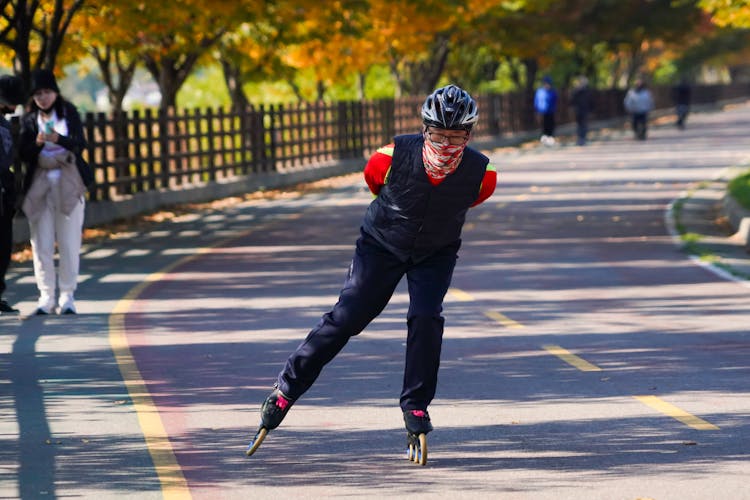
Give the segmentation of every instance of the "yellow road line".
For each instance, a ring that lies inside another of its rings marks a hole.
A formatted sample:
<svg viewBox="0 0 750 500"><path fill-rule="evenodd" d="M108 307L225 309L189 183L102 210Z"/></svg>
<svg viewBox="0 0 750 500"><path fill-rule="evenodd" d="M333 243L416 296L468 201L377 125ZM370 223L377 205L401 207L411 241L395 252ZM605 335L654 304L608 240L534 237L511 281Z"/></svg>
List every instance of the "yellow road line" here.
<svg viewBox="0 0 750 500"><path fill-rule="evenodd" d="M573 354L569 351L557 345L544 345L543 347L545 350L561 359L567 363L582 371L601 371L601 368Z"/></svg>
<svg viewBox="0 0 750 500"><path fill-rule="evenodd" d="M185 478L177 460L157 408L151 396L135 361L126 335L125 318L135 300L147 286L163 278L168 272L179 264L196 257L192 255L174 263L161 271L150 275L141 283L132 288L115 306L109 319L109 342L135 410L137 417L162 488L164 499L190 499L191 495Z"/></svg>
<svg viewBox="0 0 750 500"><path fill-rule="evenodd" d="M192 499L187 482L177 460L157 408L151 396L134 359L126 334L125 323L125 316L130 310L134 302L148 286L163 279L172 270L217 248L247 236L260 228L246 230L213 243L210 247L199 248L195 252L166 266L160 271L153 273L133 288L115 305L109 319L109 342L135 411L158 477L160 481L164 498L170 500ZM262 227L267 228L283 221L300 219L303 213L296 213L287 217L268 222Z"/></svg>
<svg viewBox="0 0 750 500"><path fill-rule="evenodd" d="M186 480L177 460L157 408L151 396L134 359L126 334L125 317L140 294L150 285L161 280L174 269L230 242L247 236L259 228L255 228L241 232L213 243L210 247L199 248L195 252L167 265L163 269L148 276L140 283L131 289L114 307L109 320L109 342L133 405L158 477L160 481L164 498L181 500L192 498ZM283 219L288 220L301 217L301 212ZM267 228L281 221L275 220L263 225Z"/></svg>
<svg viewBox="0 0 750 500"><path fill-rule="evenodd" d="M496 311L485 311L484 313L487 317L496 321L502 325L508 328L524 328L524 325L521 324Z"/></svg>
<svg viewBox="0 0 750 500"><path fill-rule="evenodd" d="M637 400L658 411L677 420L694 429L699 430L720 430L718 427L667 402L655 396L632 396Z"/></svg>
<svg viewBox="0 0 750 500"><path fill-rule="evenodd" d="M496 311L485 311L484 314L488 317L508 328L522 328L525 327L521 324ZM450 288L449 291L453 298L462 302L469 302L475 300L473 296L467 292L456 288Z"/></svg>
<svg viewBox="0 0 750 500"><path fill-rule="evenodd" d="M468 293L462 290L454 288L450 288L449 293L456 299L463 302L473 301L474 297Z"/></svg>

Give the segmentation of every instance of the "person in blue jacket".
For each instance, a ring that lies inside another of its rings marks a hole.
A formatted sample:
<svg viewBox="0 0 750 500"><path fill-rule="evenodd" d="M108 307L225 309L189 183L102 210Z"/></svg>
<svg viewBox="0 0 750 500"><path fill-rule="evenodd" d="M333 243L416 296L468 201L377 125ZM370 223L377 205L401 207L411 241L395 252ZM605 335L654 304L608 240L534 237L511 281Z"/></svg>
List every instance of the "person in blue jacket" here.
<svg viewBox="0 0 750 500"><path fill-rule="evenodd" d="M541 116L542 126L542 135L540 141L545 145L551 146L555 144L555 140L554 136L556 123L555 122L555 115L557 107L557 93L554 87L551 77L545 76L542 81L542 85L536 90L534 98L534 107L536 112Z"/></svg>

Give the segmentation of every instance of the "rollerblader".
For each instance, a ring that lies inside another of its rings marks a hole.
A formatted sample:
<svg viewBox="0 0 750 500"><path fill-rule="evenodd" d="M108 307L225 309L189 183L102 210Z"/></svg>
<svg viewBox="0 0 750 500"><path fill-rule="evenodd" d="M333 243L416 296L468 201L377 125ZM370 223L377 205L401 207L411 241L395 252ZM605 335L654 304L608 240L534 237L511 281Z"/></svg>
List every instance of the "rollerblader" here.
<svg viewBox="0 0 750 500"><path fill-rule="evenodd" d="M373 154L364 170L365 179L375 198L368 208L362 225L354 256L337 303L309 333L303 343L289 356L272 392L262 405L260 426L247 451L248 456L255 452L269 431L277 427L291 407L313 384L326 364L334 358L352 337L360 333L384 309L402 278L407 277L410 302L407 317L406 363L400 401L406 427L411 459L424 465L427 459L426 434L433 429L427 409L435 394L444 326L443 299L449 287L461 242L461 233L467 211L492 196L496 183L496 172L486 156L467 146L471 131L478 118L477 104L467 92L454 85L448 85L427 96L421 111L423 126L421 133L399 136Z"/></svg>

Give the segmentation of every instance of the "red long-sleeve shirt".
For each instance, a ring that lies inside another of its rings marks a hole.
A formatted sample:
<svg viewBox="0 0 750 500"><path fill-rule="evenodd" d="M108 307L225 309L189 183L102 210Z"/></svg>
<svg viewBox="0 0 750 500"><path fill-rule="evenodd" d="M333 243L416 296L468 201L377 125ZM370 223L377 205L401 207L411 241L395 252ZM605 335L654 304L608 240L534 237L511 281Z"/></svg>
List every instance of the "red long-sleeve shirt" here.
<svg viewBox="0 0 750 500"><path fill-rule="evenodd" d="M386 184L391 165L394 147L393 143L378 149L370 158L364 170L364 176L367 184L370 190L374 195L378 195L382 187ZM480 204L491 196L495 190L497 178L497 173L496 169L492 164L488 163L484 177L481 183L477 198L471 206L475 206ZM433 185L437 185L445 179L434 179L428 176L428 178Z"/></svg>

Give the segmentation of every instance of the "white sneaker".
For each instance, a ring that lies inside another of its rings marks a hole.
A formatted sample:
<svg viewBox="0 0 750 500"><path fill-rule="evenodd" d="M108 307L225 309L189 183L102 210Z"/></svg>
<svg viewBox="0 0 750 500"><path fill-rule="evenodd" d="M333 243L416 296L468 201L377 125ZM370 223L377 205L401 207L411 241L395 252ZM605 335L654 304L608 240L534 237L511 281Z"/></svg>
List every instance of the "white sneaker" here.
<svg viewBox="0 0 750 500"><path fill-rule="evenodd" d="M67 293L63 292L60 296L58 303L60 314L77 314L74 298L72 293Z"/></svg>
<svg viewBox="0 0 750 500"><path fill-rule="evenodd" d="M46 315L51 314L54 308L54 300L48 295L43 294L39 298L37 304L37 309L35 313L37 315Z"/></svg>

